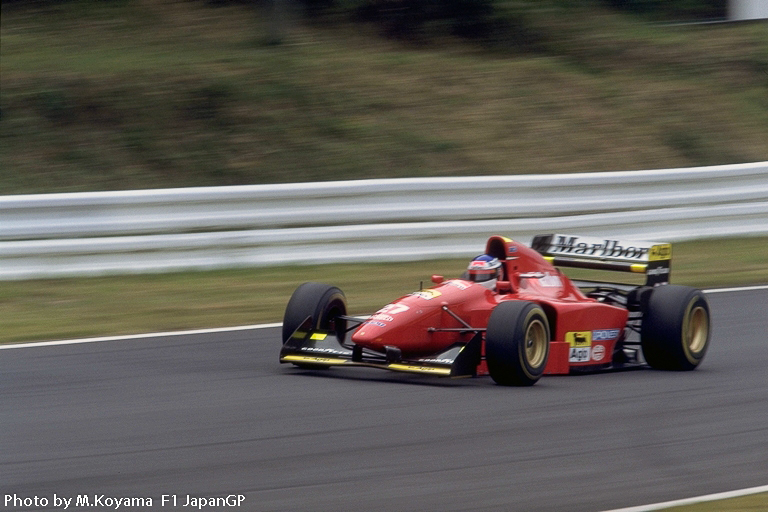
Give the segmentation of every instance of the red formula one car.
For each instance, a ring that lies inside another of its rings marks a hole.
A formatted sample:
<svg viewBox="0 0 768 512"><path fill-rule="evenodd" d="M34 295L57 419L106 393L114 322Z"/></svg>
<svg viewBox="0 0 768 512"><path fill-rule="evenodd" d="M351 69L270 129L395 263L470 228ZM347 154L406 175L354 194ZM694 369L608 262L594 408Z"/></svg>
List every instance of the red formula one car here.
<svg viewBox="0 0 768 512"><path fill-rule="evenodd" d="M557 374L646 364L654 368L670 370L691 370L697 367L705 355L710 339L710 313L707 300L701 290L669 284L671 245L666 243L633 242L558 234L536 236L530 247L505 237L493 235L487 242L485 253L475 258L461 278L445 280L441 275L431 277L435 286L403 296L364 319L348 316L345 296L339 288L319 283L305 283L298 287L289 301L284 316L280 362L310 368L336 366L366 366L398 371L453 377L490 375L497 384L524 386L535 384L543 374ZM556 268L562 266L644 273L647 278L643 286L587 281L572 281Z"/></svg>

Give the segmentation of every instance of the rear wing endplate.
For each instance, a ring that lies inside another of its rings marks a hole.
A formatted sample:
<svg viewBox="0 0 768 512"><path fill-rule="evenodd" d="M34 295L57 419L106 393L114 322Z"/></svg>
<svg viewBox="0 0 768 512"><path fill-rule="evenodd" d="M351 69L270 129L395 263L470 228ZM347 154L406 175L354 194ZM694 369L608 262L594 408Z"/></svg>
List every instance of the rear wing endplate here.
<svg viewBox="0 0 768 512"><path fill-rule="evenodd" d="M641 273L646 274L646 286L652 286L668 283L670 278L671 244L665 243L638 241L625 241L606 238L556 234L544 234L534 236L531 246L553 265L560 266Z"/></svg>

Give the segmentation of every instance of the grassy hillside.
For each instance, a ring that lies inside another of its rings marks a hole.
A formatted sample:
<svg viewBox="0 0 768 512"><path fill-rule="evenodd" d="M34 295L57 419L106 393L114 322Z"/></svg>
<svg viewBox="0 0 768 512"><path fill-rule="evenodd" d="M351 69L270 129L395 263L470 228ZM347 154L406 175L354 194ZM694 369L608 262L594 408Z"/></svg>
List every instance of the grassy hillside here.
<svg viewBox="0 0 768 512"><path fill-rule="evenodd" d="M382 177L564 172L659 168L768 160L768 25L757 23L704 26L661 26L588 2L515 2L529 7L503 10L515 20L514 30L488 46L444 37L408 42L383 38L377 26L342 21L305 23L294 12L281 24L282 45L267 44L276 34L269 14L255 7L235 4L215 7L202 1L179 2L138 0L117 2L3 2L0 32L0 194L258 183Z"/></svg>

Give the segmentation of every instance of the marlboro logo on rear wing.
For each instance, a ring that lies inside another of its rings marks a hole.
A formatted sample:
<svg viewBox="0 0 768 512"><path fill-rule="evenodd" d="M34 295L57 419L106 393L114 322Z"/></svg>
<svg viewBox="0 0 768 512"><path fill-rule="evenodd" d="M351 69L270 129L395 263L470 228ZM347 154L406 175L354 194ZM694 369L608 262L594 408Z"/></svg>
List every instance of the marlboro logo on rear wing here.
<svg viewBox="0 0 768 512"><path fill-rule="evenodd" d="M561 266L642 273L646 274L646 285L651 286L668 283L670 275L671 244L639 241L628 241L606 238L556 234L543 234L534 237L531 247L556 266Z"/></svg>

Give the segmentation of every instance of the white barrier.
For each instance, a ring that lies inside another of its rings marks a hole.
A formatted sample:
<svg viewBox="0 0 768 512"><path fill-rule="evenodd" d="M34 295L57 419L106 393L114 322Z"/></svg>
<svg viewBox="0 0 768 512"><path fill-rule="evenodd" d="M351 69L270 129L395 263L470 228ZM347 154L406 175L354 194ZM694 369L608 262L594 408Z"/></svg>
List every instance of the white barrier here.
<svg viewBox="0 0 768 512"><path fill-rule="evenodd" d="M756 20L768 18L768 2L765 0L729 0L728 7L728 19L732 21L749 20Z"/></svg>
<svg viewBox="0 0 768 512"><path fill-rule="evenodd" d="M568 174L402 179L88 193L0 196L0 279L199 269L260 265L321 263L349 261L386 261L474 255L482 249L489 234L503 234L527 241L536 233L563 231L589 235L670 241L721 236L768 234L768 161L759 163L684 169Z"/></svg>

